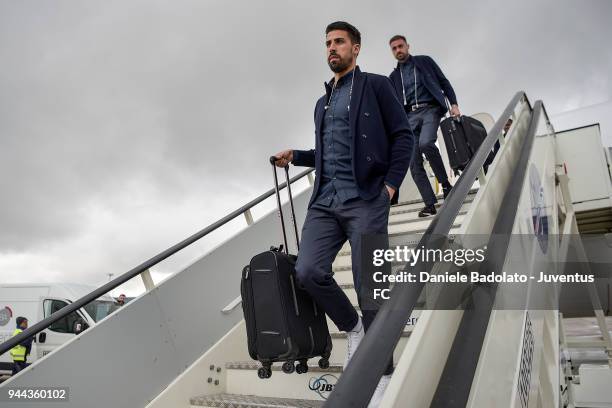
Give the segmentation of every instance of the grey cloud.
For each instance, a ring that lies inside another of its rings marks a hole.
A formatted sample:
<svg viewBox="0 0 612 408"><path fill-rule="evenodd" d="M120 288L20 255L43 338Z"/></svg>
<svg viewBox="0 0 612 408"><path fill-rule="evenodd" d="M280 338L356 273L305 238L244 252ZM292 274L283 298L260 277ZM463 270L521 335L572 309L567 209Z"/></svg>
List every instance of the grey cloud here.
<svg viewBox="0 0 612 408"><path fill-rule="evenodd" d="M58 275L84 282L108 269L121 270L140 261L227 213L271 186L266 156L285 147L312 147L312 108L330 74L324 61L323 29L331 20L346 19L361 28L364 42L359 64L367 71L388 74L395 64L386 44L391 34L402 33L408 37L414 53L434 55L457 90L463 111L499 113L516 90L525 89L533 99L542 98L552 113L611 99L612 55L603 41L612 34L605 19L612 15L610 3L604 0L568 1L471 2L467 5L396 1L374 3L336 2L311 2L135 1L105 1L3 2L0 9L0 186L3 195L0 204L0 265L11 265L0 272L6 279L21 280L30 263L52 264ZM102 211L108 231L94 221ZM204 250L219 238L212 238L199 249ZM137 214L150 215L143 221ZM88 265L85 271L75 265Z"/></svg>

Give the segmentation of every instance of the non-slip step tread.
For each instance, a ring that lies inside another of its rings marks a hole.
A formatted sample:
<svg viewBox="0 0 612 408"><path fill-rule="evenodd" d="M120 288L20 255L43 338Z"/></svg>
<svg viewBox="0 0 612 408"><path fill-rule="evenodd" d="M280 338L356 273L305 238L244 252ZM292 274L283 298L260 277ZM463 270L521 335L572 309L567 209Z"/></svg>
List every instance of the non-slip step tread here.
<svg viewBox="0 0 612 408"><path fill-rule="evenodd" d="M257 361L233 361L225 363L226 369L241 370L256 370L260 368L261 364ZM310 363L308 364L309 370L308 372L331 372L340 373L344 370L342 364L331 362L329 368L322 369L316 364ZM281 371L281 363L276 363L272 365L272 371Z"/></svg>
<svg viewBox="0 0 612 408"><path fill-rule="evenodd" d="M336 266L332 269L334 273L346 272L347 271L352 271L352 265L347 265L343 266ZM399 261L395 261L390 263L393 271L395 272L401 269L407 262ZM342 284L339 286L343 289L347 289L354 288L353 286L349 287L344 287L348 284Z"/></svg>
<svg viewBox="0 0 612 408"><path fill-rule="evenodd" d="M403 205L407 205L416 204L422 202L423 202L422 198L417 198L419 199L415 199L398 202L398 204L394 204L391 208L398 207ZM478 188L473 188L468 192L467 197L473 196L474 195L478 192ZM440 202L442 202L444 198L442 193L435 196Z"/></svg>
<svg viewBox="0 0 612 408"><path fill-rule="evenodd" d="M394 206L391 207L389 214L390 218L392 216L410 213L417 212L423 209L424 204L416 207L410 208L402 208L407 207L414 204L407 204L405 205L396 207ZM463 206L473 203L473 198L469 197L463 202ZM436 203L435 205L436 209L440 209L443 203Z"/></svg>
<svg viewBox="0 0 612 408"><path fill-rule="evenodd" d="M425 233L427 230L427 228L423 228L421 229L411 230L407 231L390 233L388 235L389 237L406 236L413 235L417 235ZM452 229L457 229L462 225L458 223L452 225L451 230L452 232Z"/></svg>
<svg viewBox="0 0 612 408"><path fill-rule="evenodd" d="M347 333L345 332L330 332L330 335L332 339L343 339L347 337ZM402 331L401 337L410 337L412 330L407 329L410 326L406 326L406 327L403 332Z"/></svg>
<svg viewBox="0 0 612 408"><path fill-rule="evenodd" d="M270 397L265 397L252 395L230 394L223 393L221 394L207 395L192 397L190 400L191 405L198 406L221 408L317 408L322 407L323 401L299 399Z"/></svg>
<svg viewBox="0 0 612 408"><path fill-rule="evenodd" d="M395 232L387 234L391 238L404 237L408 237L415 236L414 240L410 242L405 242L404 245L408 248L415 248L417 245L423 234L428 229L420 229L402 232ZM449 238L455 238L457 230L461 227L460 223L452 224L451 231L448 235ZM351 251L350 248L346 250L339 251L336 257L337 258L351 255ZM340 271L340 269L335 268L347 268L345 267L335 267L334 272Z"/></svg>
<svg viewBox="0 0 612 408"><path fill-rule="evenodd" d="M431 217L417 217L419 218L414 218L405 220L393 221L389 221L388 225L390 226L406 224L424 221ZM463 211L460 211L457 215L457 217L466 215L467 214L467 210Z"/></svg>
<svg viewBox="0 0 612 408"><path fill-rule="evenodd" d="M417 236L418 240L414 240L410 242L405 243L404 242L402 246L410 249L411 248L416 248L418 242L422 236ZM351 251L350 246L349 249L338 252L336 259L340 257L349 256L350 256L352 252ZM450 242L457 238L456 231L456 230L447 235L447 236ZM453 226L453 228L458 228L458 226ZM400 235L402 234L397 234Z"/></svg>

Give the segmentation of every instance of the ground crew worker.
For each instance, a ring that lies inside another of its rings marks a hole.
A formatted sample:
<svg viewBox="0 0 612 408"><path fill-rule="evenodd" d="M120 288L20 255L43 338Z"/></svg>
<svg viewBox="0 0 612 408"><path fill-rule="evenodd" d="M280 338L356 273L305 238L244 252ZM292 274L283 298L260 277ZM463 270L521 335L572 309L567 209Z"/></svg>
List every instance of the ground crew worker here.
<svg viewBox="0 0 612 408"><path fill-rule="evenodd" d="M12 375L16 374L27 367L30 364L27 364L27 355L30 354L33 339L34 338L30 337L17 345L10 350L10 354L13 360L13 366ZM28 327L28 322L27 318L23 317L16 317L16 323L17 327L13 333L13 337L19 334Z"/></svg>

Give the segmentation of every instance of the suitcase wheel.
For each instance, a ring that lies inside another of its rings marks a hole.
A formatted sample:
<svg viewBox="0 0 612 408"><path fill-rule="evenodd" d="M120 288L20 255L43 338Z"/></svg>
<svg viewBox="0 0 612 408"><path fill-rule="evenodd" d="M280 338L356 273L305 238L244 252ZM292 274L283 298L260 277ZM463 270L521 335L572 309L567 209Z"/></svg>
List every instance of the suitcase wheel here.
<svg viewBox="0 0 612 408"><path fill-rule="evenodd" d="M272 372L271 367L267 366L263 366L265 367L260 367L258 370L258 374L259 378L264 379L270 378L272 374Z"/></svg>
<svg viewBox="0 0 612 408"><path fill-rule="evenodd" d="M287 374L289 374L293 373L296 369L295 365L293 361L288 361L282 364L282 371Z"/></svg>
<svg viewBox="0 0 612 408"><path fill-rule="evenodd" d="M318 364L321 369L325 369L329 368L330 364L328 358L321 358L320 360L319 358Z"/></svg>
<svg viewBox="0 0 612 408"><path fill-rule="evenodd" d="M296 367L296 372L299 374L303 374L308 372L308 369L307 360L301 360L299 364Z"/></svg>

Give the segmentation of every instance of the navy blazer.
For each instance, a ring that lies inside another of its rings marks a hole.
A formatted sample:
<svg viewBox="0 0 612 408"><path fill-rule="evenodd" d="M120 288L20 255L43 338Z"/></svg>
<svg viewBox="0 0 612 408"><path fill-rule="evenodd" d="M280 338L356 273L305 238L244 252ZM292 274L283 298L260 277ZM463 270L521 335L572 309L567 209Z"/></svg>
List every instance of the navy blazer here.
<svg viewBox="0 0 612 408"><path fill-rule="evenodd" d="M384 184L399 189L408 169L412 154L414 137L403 108L396 96L390 81L385 76L362 72L356 66L350 108L349 131L352 140L351 149L353 173L360 197L365 200L373 199L380 194ZM317 101L314 112L315 126L315 150L294 150L292 164L299 166L315 167L317 175L309 208L317 196L320 185L320 177L322 166L322 129L325 112L325 106L330 97L331 87L326 83L326 94Z"/></svg>
<svg viewBox="0 0 612 408"><path fill-rule="evenodd" d="M448 80L445 76L440 68L431 57L422 55L411 56L417 68L421 74L421 78L423 78L425 86L438 103L442 114L446 113L448 109L445 99L446 96L451 104L457 104L457 99L453 88ZM401 76L399 70L400 62L389 76L393 84L396 94L403 104L403 94Z"/></svg>

